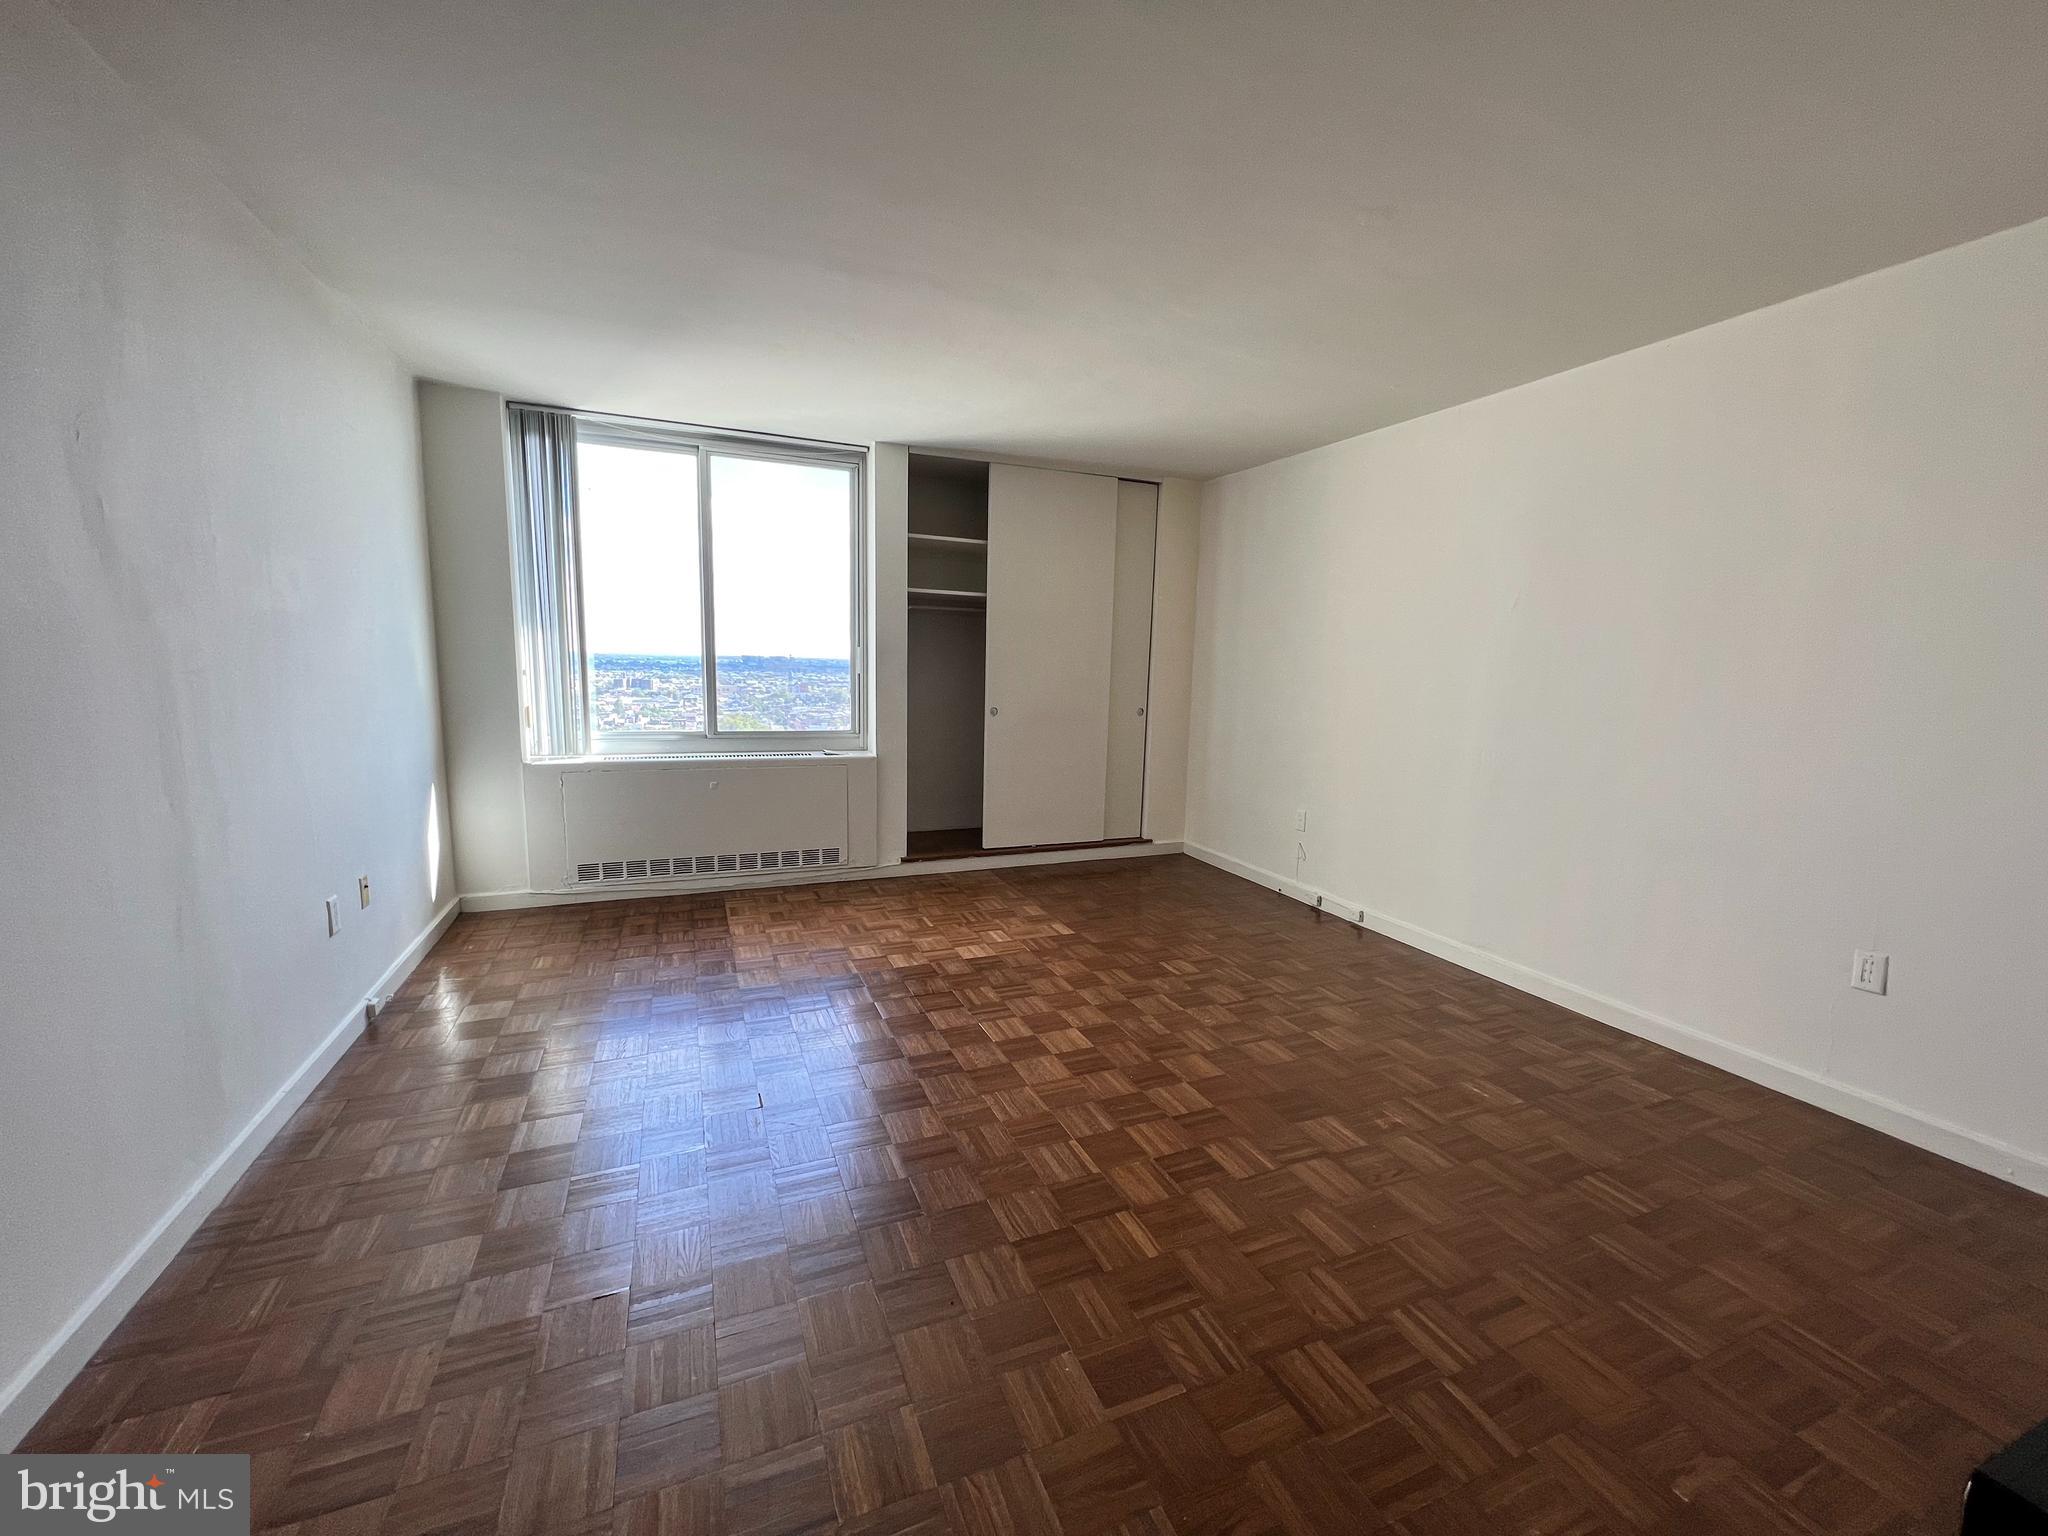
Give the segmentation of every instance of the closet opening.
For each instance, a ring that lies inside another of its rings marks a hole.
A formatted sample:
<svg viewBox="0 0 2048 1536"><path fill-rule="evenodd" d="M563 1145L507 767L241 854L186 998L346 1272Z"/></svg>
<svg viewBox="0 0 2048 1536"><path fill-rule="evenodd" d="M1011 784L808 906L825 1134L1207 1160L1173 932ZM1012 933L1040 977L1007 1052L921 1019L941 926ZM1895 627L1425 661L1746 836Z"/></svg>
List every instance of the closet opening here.
<svg viewBox="0 0 2048 1536"><path fill-rule="evenodd" d="M912 453L909 462L908 498L907 859L961 857L982 853L989 467L978 461Z"/></svg>
<svg viewBox="0 0 2048 1536"><path fill-rule="evenodd" d="M1158 486L1149 482L912 452L907 480L907 860L1141 844Z"/></svg>

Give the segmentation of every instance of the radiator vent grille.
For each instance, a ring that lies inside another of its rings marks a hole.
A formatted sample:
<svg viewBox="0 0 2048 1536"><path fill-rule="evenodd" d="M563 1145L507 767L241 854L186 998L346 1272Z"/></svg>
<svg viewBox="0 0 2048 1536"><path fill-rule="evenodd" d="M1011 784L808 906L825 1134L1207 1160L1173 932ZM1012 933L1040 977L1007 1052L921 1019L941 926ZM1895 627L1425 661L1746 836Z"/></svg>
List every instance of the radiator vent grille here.
<svg viewBox="0 0 2048 1536"><path fill-rule="evenodd" d="M661 880L723 874L765 872L791 869L833 867L844 863L843 850L837 847L810 848L688 855L585 862L575 866L575 884L619 883L646 880Z"/></svg>
<svg viewBox="0 0 2048 1536"><path fill-rule="evenodd" d="M833 749L809 749L805 750L749 751L720 754L704 753L635 753L621 756L619 760L629 762L662 762L693 763L709 768L746 764L762 760L826 760L851 754Z"/></svg>

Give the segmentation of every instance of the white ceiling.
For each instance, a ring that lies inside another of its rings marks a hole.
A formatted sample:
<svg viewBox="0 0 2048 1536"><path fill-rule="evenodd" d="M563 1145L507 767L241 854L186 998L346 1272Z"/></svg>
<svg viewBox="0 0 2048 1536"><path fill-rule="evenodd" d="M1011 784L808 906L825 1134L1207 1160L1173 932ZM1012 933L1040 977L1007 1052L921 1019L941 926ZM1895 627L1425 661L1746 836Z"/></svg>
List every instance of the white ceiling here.
<svg viewBox="0 0 2048 1536"><path fill-rule="evenodd" d="M422 373L559 403L834 438L878 438L1206 477L1482 395L2048 213L2048 5L2039 0L1238 0L702 0L57 0L96 50L211 150L229 184Z"/></svg>

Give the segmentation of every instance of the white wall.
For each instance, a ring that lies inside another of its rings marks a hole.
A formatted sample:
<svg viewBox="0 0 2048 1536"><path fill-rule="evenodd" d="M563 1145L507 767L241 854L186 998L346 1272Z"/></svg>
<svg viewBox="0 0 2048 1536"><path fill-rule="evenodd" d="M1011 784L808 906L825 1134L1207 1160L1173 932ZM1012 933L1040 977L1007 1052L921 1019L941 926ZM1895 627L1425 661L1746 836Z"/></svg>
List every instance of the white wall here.
<svg viewBox="0 0 2048 1536"><path fill-rule="evenodd" d="M433 513L429 521L439 677L454 846L455 889L464 893L528 889L529 875L512 590L505 401L492 393L422 380L417 387L425 497Z"/></svg>
<svg viewBox="0 0 2048 1536"><path fill-rule="evenodd" d="M871 453L870 588L875 609L874 651L870 659L871 699L879 788L878 824L879 862L885 866L901 862L907 843L908 757L906 726L908 711L907 657L909 642L907 603L909 452L902 444L877 443Z"/></svg>
<svg viewBox="0 0 2048 1536"><path fill-rule="evenodd" d="M434 663L411 388L392 358L357 332L279 246L63 24L34 0L0 0L0 542L0 1048L0 1445L12 1445L269 1133L357 1027L364 995L408 955L451 892L428 850L447 837L440 823ZM321 899L342 897L341 933L328 938ZM357 874L372 878L372 907L357 908Z"/></svg>
<svg viewBox="0 0 2048 1536"><path fill-rule="evenodd" d="M2048 1189L2048 1004L2033 974L2048 916L2048 229L2041 222L1475 403L1225 478L1204 489L1189 839L1238 865L1330 894L1375 925L2019 1180ZM1854 948L1890 951L1892 991L1878 998L1846 986Z"/></svg>

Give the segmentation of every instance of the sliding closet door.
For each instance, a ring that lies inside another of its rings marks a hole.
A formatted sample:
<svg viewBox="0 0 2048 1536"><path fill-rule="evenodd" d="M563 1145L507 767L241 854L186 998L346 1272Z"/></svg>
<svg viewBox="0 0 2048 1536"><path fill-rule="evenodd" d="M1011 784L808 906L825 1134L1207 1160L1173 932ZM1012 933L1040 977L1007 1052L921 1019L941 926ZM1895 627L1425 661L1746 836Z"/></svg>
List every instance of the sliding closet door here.
<svg viewBox="0 0 2048 1536"><path fill-rule="evenodd" d="M990 848L1099 840L1104 837L1118 492L1115 478L998 465L990 470L983 845Z"/></svg>
<svg viewBox="0 0 2048 1536"><path fill-rule="evenodd" d="M1111 839L1137 838L1141 835L1146 741L1145 709L1149 683L1158 492L1157 484L1125 481L1119 483L1116 541L1104 837Z"/></svg>

